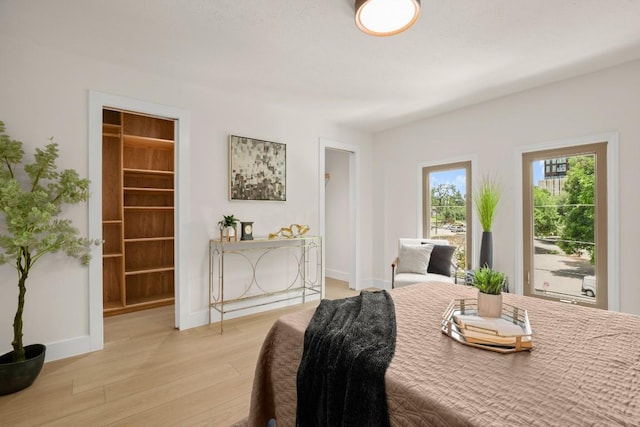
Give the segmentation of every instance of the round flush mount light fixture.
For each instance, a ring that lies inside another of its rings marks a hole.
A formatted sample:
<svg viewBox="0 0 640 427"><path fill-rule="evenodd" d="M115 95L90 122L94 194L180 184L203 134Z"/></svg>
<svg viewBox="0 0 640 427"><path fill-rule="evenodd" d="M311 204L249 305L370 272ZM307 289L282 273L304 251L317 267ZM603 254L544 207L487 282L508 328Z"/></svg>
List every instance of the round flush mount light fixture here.
<svg viewBox="0 0 640 427"><path fill-rule="evenodd" d="M420 0L355 0L355 17L356 23L360 30L370 35L379 36L391 36L403 32L412 26L418 20L420 13Z"/></svg>

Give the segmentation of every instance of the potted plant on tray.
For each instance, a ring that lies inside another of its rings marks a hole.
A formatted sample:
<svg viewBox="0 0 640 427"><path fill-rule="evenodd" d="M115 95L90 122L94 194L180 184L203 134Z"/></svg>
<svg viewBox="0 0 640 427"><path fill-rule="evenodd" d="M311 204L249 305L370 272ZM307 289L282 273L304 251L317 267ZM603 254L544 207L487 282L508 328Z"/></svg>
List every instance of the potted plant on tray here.
<svg viewBox="0 0 640 427"><path fill-rule="evenodd" d="M220 230L220 241L225 240L230 242L233 237L233 240L237 240L237 224L239 220L232 215L223 215L223 219L218 222Z"/></svg>
<svg viewBox="0 0 640 427"><path fill-rule="evenodd" d="M88 179L81 179L75 170L58 171L55 161L58 157L57 144L51 142L42 149L36 149L33 163L23 165L24 150L20 141L12 140L5 132L4 122L0 121L0 264L10 263L17 271L18 303L13 323L12 351L0 356L0 395L12 393L30 386L37 377L44 362L46 347L42 344L23 345L23 316L27 279L33 267L45 254L63 251L68 255L79 259L84 265L90 260L90 247L94 244L99 245L100 241L79 237L77 229L73 227L70 220L59 219L63 204L74 204L88 200Z"/></svg>
<svg viewBox="0 0 640 427"><path fill-rule="evenodd" d="M482 317L500 317L502 309L502 290L506 277L504 273L496 271L488 267L483 267L474 271L473 280L473 284L478 290L478 315Z"/></svg>
<svg viewBox="0 0 640 427"><path fill-rule="evenodd" d="M474 196L474 202L476 209L483 231L481 243L480 258L479 266L493 268L492 234L492 226L495 216L496 211L501 195L501 187L496 181L487 176L485 176Z"/></svg>

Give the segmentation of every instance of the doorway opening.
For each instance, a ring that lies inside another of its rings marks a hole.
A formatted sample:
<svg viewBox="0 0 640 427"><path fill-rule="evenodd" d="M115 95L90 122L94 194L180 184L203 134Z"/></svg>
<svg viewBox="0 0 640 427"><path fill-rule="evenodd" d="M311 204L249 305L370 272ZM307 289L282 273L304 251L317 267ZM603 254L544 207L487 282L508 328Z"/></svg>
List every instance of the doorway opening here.
<svg viewBox="0 0 640 427"><path fill-rule="evenodd" d="M324 139L320 139L319 160L319 187L320 201L319 205L320 231L323 241L324 276L347 282L350 289L360 290L363 286L359 282L358 262L359 258L359 233L357 221L357 190L358 148L354 146ZM329 253L330 257L325 256Z"/></svg>
<svg viewBox="0 0 640 427"><path fill-rule="evenodd" d="M329 249L325 261L325 278L337 280L348 283L349 281L352 254L350 250L349 235L345 231L350 210L349 163L350 152L327 148L325 152L325 174L324 178L325 192L325 244Z"/></svg>
<svg viewBox="0 0 640 427"><path fill-rule="evenodd" d="M157 255L164 261L173 260L173 266L167 267L145 264L142 256L128 261L122 257L121 263L124 270L121 281L116 288L125 289L128 278L132 287L131 302L144 302L147 298L153 280L143 284L145 275L157 275L160 282L159 290L167 290L160 298L161 303L169 303L169 288L173 288L174 308L174 327L183 329L189 326L187 322L188 309L182 306L188 301L188 293L185 263L189 260L187 217L189 194L188 175L179 172L188 170L188 143L189 115L185 111L164 106L98 92L91 91L89 95L89 176L92 194L103 195L103 186L113 186L113 182L102 182L114 172L103 169L103 156L109 156L115 153L103 149L104 124L114 120L104 120L105 111L118 111L124 114L134 114L151 119L159 118L172 126L165 129L162 137L153 136L146 141L148 146L167 150L169 139L173 140L172 155L163 152L145 157L136 145L140 141L136 134L126 145L128 152L137 154L142 163L136 165L123 162L124 155L120 157L122 176L115 179L121 183L119 197L129 199L122 205L127 205L134 218L143 210L155 212L153 221L160 229L158 236L139 235L148 224L144 222L130 222L129 242L127 238L126 221L121 218L104 218L103 197L92 197L89 201L89 235L110 239L91 261L89 267L89 326L90 352L104 348L104 333L103 310L112 305L114 299L105 298L103 290L104 260L109 260L106 264L118 264L119 248L127 245L132 247L158 244ZM110 140L116 140L111 131L116 128L111 123L107 128ZM172 175L174 181L172 190L165 175ZM119 245L111 244L118 235L122 241ZM148 251L144 248L136 248L139 255ZM117 221L124 221L119 232ZM147 189L150 182L157 188ZM126 302L126 296L120 295L120 299ZM104 208L110 212L111 205Z"/></svg>
<svg viewBox="0 0 640 427"><path fill-rule="evenodd" d="M103 108L102 165L103 312L105 317L174 304L175 265L174 254L175 229L174 225L175 165L175 120L108 108Z"/></svg>

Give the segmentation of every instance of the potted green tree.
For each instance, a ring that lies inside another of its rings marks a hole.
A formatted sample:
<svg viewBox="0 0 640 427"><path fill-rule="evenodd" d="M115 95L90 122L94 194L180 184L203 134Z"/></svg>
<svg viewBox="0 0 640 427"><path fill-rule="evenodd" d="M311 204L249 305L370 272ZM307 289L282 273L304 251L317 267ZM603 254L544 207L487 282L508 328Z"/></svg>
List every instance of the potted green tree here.
<svg viewBox="0 0 640 427"><path fill-rule="evenodd" d="M220 241L224 240L231 241L231 239L237 240L237 224L239 220L232 215L223 215L223 219L218 222L220 230Z"/></svg>
<svg viewBox="0 0 640 427"><path fill-rule="evenodd" d="M62 251L86 264L90 258L90 248L92 244L100 245L100 241L79 237L79 233L69 220L59 218L64 204L75 204L88 199L88 179L80 179L75 170L58 171L55 161L58 156L57 144L51 142L42 149L36 149L33 163L23 164L24 151L21 142L11 139L5 132L4 122L0 121L0 264L10 263L17 271L18 303L13 323L12 351L0 356L0 395L12 393L30 386L37 377L44 362L46 347L41 344L23 345L23 316L27 279L34 265L46 254Z"/></svg>
<svg viewBox="0 0 640 427"><path fill-rule="evenodd" d="M496 271L486 266L474 271L472 284L478 289L478 315L482 317L500 317L502 309L502 290L506 277L504 273Z"/></svg>
<svg viewBox="0 0 640 427"><path fill-rule="evenodd" d="M495 181L486 175L481 182L479 187L474 196L474 202L476 209L483 231L480 254L479 266L493 268L492 226L495 216L496 211L501 195L501 186Z"/></svg>

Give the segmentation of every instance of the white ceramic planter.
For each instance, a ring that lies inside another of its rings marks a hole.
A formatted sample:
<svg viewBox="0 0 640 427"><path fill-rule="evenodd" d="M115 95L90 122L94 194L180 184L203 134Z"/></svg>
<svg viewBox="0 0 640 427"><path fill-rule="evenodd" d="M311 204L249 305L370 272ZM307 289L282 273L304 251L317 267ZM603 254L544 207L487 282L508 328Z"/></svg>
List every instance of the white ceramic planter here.
<svg viewBox="0 0 640 427"><path fill-rule="evenodd" d="M493 294L488 294L478 291L478 295L477 299L478 303L478 315L482 317L501 317L502 305L502 294L495 295Z"/></svg>
<svg viewBox="0 0 640 427"><path fill-rule="evenodd" d="M220 240L223 241L223 240L228 241L233 241L231 240L237 241L236 232L236 231L235 227L224 227L220 229Z"/></svg>

